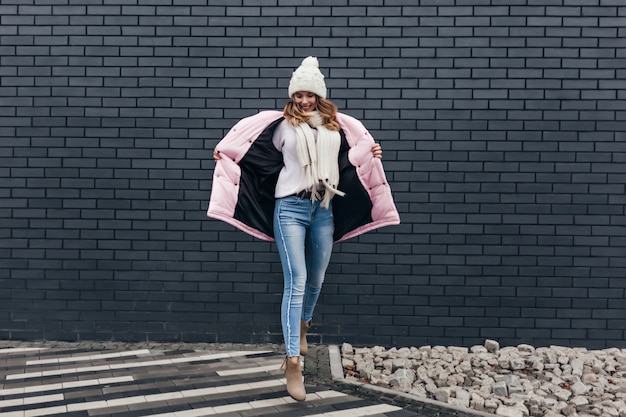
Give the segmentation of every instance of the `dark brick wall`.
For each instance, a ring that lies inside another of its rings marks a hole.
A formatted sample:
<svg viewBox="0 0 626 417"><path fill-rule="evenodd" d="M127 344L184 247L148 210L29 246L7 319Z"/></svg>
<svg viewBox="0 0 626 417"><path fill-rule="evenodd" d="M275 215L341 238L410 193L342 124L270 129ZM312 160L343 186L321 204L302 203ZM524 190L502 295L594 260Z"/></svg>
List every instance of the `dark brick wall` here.
<svg viewBox="0 0 626 417"><path fill-rule="evenodd" d="M625 346L626 230L626 6L619 0L2 0L0 7L0 339L280 342L279 306L283 284L275 248L204 216L211 188L213 146L238 119L264 109L283 108L290 73L307 54L319 56L331 96L342 110L361 119L384 146L384 161L403 223L337 246L315 320L314 339L328 344L346 341L363 345L481 344L488 337L505 344Z"/></svg>

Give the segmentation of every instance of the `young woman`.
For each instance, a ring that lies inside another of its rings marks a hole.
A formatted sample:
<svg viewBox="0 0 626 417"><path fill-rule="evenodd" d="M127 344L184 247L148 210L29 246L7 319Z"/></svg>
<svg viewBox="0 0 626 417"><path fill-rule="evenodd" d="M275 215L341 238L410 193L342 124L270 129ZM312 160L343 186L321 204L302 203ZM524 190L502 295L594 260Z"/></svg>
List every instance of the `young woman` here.
<svg viewBox="0 0 626 417"><path fill-rule="evenodd" d="M284 364L288 393L299 402L306 397L299 359L308 353L306 337L329 263L334 242L339 242L377 228L400 222L381 163L382 151L362 124L352 117L339 113L336 105L326 98L326 86L316 58L308 56L293 73L289 86L289 101L282 112L266 111L239 121L216 147L213 154L216 164L208 216L225 221L256 237L276 242L284 277L284 289L281 310L281 321L287 357Z"/></svg>

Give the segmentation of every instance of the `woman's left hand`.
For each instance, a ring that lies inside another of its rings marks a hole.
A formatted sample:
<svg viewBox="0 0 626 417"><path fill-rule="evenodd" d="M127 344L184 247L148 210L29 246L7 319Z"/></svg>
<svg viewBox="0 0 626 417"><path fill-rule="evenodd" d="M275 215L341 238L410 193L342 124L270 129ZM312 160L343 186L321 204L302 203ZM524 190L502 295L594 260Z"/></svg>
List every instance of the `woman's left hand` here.
<svg viewBox="0 0 626 417"><path fill-rule="evenodd" d="M371 150L374 157L377 158L382 159L382 148L380 144L379 143L375 143L372 147Z"/></svg>

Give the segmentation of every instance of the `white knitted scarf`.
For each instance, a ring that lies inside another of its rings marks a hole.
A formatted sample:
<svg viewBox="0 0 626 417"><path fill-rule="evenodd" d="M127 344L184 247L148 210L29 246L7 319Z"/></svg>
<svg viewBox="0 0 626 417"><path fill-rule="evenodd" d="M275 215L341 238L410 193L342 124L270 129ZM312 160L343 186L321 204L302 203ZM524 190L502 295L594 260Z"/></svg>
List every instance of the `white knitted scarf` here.
<svg viewBox="0 0 626 417"><path fill-rule="evenodd" d="M311 201L322 201L321 206L328 207L331 199L336 195L342 196L346 194L337 189L339 177L338 155L341 142L339 132L328 129L322 124L323 120L318 112L311 112L306 115L310 117L307 123L302 123L295 127L297 138L297 150L300 164L304 169L304 175L300 189L312 190ZM325 191L323 199L318 191L320 185L324 187ZM313 133L312 128L317 129L317 141Z"/></svg>

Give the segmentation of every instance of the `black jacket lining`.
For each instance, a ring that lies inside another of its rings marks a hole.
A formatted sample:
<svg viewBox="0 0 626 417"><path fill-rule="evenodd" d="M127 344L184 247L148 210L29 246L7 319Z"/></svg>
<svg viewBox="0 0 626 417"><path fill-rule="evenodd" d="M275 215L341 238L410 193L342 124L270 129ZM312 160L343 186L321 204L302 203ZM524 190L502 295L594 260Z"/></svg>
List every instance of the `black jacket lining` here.
<svg viewBox="0 0 626 417"><path fill-rule="evenodd" d="M278 177L283 165L282 153L276 149L272 142L273 133L276 127L284 118L280 118L263 131L240 162L241 176L238 199L234 215L235 219L268 235L274 237L273 224L273 214L275 203L274 193ZM338 188L346 193L345 197L336 196L333 200L333 214L335 222L334 240L337 240L347 233L372 221L371 215L372 203L367 192L358 178L355 167L351 165L348 159L349 146L344 133L340 130L341 144L339 155L340 180Z"/></svg>

